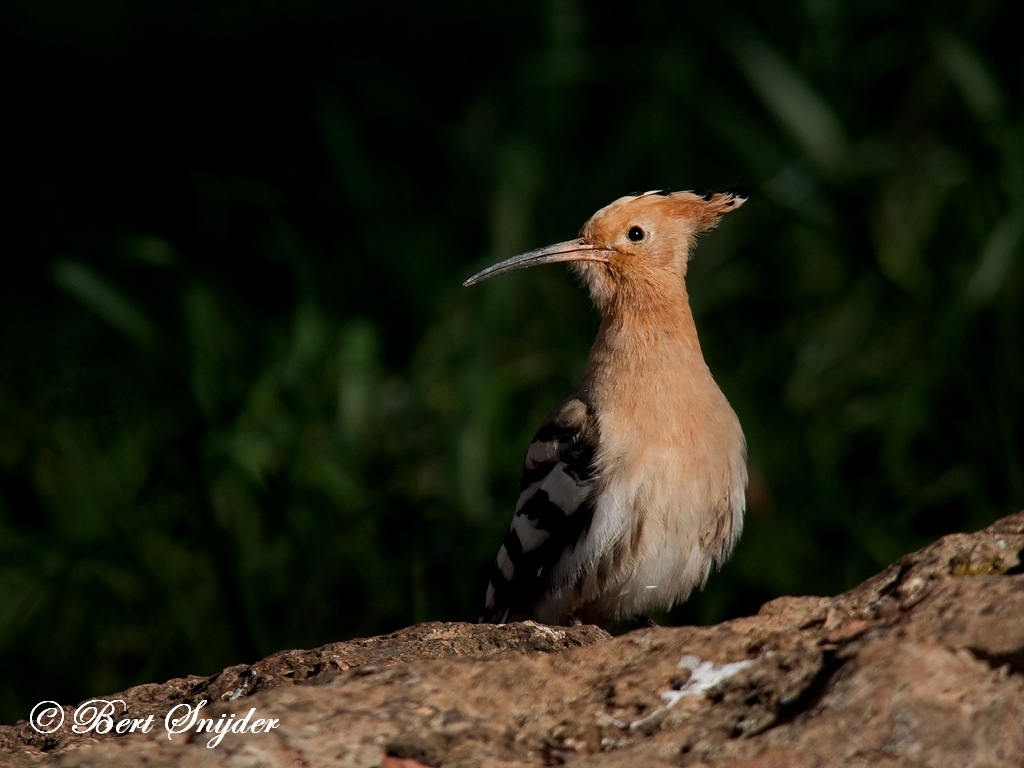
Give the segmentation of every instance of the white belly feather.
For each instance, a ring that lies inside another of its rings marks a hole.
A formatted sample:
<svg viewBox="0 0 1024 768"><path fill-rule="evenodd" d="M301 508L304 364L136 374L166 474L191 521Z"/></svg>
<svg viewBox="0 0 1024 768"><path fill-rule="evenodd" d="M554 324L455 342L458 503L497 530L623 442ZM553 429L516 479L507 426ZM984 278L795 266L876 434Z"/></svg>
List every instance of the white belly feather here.
<svg viewBox="0 0 1024 768"><path fill-rule="evenodd" d="M613 430L602 429L602 439L593 523L576 548L563 556L554 573L554 588L537 611L541 621L556 621L569 613L582 610L586 620L613 620L667 609L685 599L695 586L703 586L713 565L720 564L729 554L742 529L747 478L744 437L730 408L728 429L688 430L668 446L636 445L635 434L616 441ZM711 443L696 444L685 437L701 433Z"/></svg>

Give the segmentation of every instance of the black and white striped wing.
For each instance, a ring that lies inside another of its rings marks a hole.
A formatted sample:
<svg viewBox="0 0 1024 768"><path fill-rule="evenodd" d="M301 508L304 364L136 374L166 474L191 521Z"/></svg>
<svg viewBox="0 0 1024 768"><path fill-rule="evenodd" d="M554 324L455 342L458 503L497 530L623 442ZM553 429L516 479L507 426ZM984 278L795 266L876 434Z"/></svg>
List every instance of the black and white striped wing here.
<svg viewBox="0 0 1024 768"><path fill-rule="evenodd" d="M524 465L516 511L495 561L486 594L484 613L480 621L494 623L535 618L535 607L549 590L554 567L564 555L572 552L589 527L593 517L593 460L598 438L597 419L580 399L572 396L548 417L534 436Z"/></svg>

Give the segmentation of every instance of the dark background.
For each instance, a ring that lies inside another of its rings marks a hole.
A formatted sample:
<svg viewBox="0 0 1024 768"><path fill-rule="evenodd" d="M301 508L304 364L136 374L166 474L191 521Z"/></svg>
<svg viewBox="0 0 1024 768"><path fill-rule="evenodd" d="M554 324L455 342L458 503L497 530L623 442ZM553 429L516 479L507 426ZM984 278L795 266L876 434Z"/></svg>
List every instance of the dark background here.
<svg viewBox="0 0 1024 768"><path fill-rule="evenodd" d="M3 129L0 310L0 722L22 718L42 698L71 703L139 683L216 670L288 647L308 647L430 619L473 620L479 613L488 568L512 512L525 447L544 414L576 386L598 319L564 267L530 270L462 290L463 278L503 256L572 236L593 211L632 189L750 186L751 201L700 242L689 281L706 358L749 436L751 481L747 527L733 559L703 592L664 620L709 622L754 611L762 601L786 593L837 593L939 534L979 527L1024 505L1024 301L1024 61L1012 2L741 1L724 3L430 2L11 0L0 11Z"/></svg>

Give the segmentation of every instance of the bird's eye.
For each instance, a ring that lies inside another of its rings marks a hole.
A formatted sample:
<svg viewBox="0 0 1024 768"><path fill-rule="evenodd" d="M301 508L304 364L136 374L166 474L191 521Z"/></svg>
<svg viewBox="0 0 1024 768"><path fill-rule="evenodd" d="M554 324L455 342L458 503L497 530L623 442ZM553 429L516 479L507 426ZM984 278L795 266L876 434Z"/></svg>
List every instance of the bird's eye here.
<svg viewBox="0 0 1024 768"><path fill-rule="evenodd" d="M643 230L638 226L632 226L628 232L628 237L630 241L637 242L642 241L645 235Z"/></svg>

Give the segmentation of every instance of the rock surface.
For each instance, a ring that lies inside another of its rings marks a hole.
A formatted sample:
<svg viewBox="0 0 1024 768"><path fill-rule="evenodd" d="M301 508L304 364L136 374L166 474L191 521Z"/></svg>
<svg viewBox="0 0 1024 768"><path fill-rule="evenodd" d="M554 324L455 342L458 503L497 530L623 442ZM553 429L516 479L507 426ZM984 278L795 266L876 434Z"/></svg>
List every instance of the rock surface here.
<svg viewBox="0 0 1024 768"><path fill-rule="evenodd" d="M765 604L757 615L709 627L650 628L613 638L595 627L549 628L530 623L501 626L430 623L380 637L276 654L256 664L231 667L210 678L193 677L137 687L104 699L124 699L131 719L155 715L151 732L122 735L71 732L74 707L65 707L66 724L50 735L37 734L26 722L0 727L0 764L14 766L381 766L388 768L554 765L570 762L595 766L734 766L738 768L805 768L809 766L1023 766L1024 758L1024 512L977 533L952 535L904 558L860 586L837 597L783 597ZM278 718L280 725L267 733L227 733L215 748L206 746L212 735L192 731L169 738L162 719L173 706L209 701L201 716L221 720L257 709L253 718Z"/></svg>

